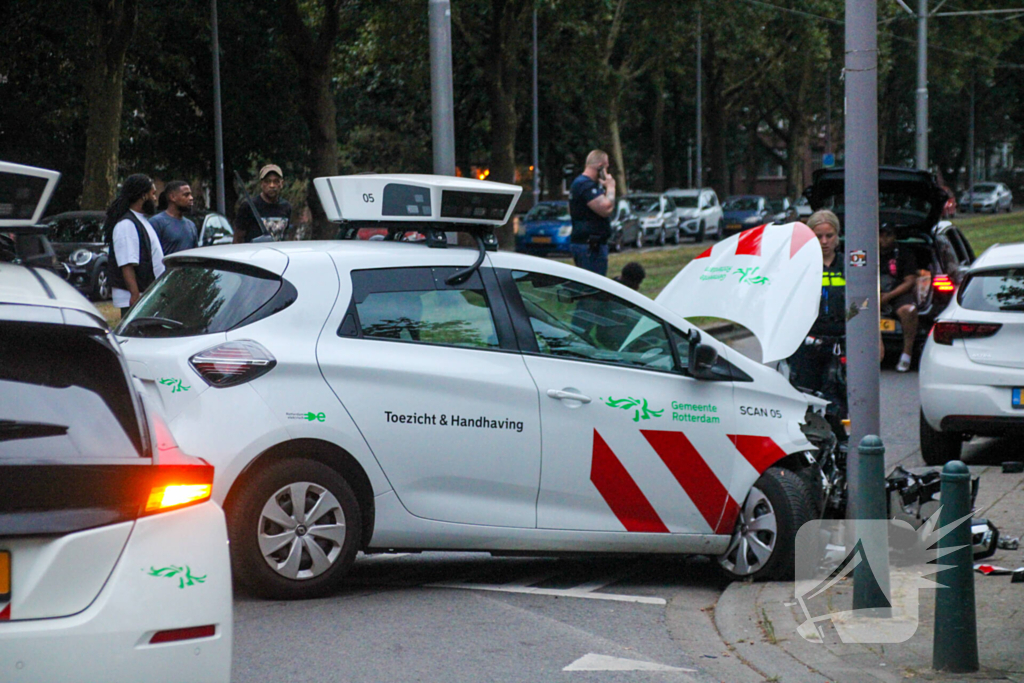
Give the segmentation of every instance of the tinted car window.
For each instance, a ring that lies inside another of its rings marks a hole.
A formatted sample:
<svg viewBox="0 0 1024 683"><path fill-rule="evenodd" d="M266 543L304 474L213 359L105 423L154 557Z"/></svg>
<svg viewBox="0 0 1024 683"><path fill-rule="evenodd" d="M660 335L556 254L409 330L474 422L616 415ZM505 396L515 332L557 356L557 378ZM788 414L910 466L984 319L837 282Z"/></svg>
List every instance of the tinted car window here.
<svg viewBox="0 0 1024 683"><path fill-rule="evenodd" d="M638 213L655 212L659 211L661 206L659 197L654 195L648 195L644 196L633 196L627 198L633 210Z"/></svg>
<svg viewBox="0 0 1024 683"><path fill-rule="evenodd" d="M686 208L697 208L698 204L698 197L695 195L686 195L684 196L675 196L674 199L677 207Z"/></svg>
<svg viewBox="0 0 1024 683"><path fill-rule="evenodd" d="M290 283L266 271L222 262L186 263L171 266L148 291L117 328L117 334L124 336L173 337L193 336L227 331L256 321L282 310L293 302L297 295Z"/></svg>
<svg viewBox="0 0 1024 683"><path fill-rule="evenodd" d="M936 238L936 250L943 272L947 274L952 274L957 271L959 263L958 257L952 244L946 235L941 235Z"/></svg>
<svg viewBox="0 0 1024 683"><path fill-rule="evenodd" d="M967 309L983 311L1017 311L1024 312L1024 267L981 272L971 275L962 289L960 295L960 305Z"/></svg>
<svg viewBox="0 0 1024 683"><path fill-rule="evenodd" d="M517 271L512 274L526 310L540 353L553 356L615 363L630 366L673 371L675 364L663 324L645 313L642 309L600 290L578 282L541 274Z"/></svg>
<svg viewBox="0 0 1024 683"><path fill-rule="evenodd" d="M51 224L48 235L51 241L77 243L75 242L98 243L104 242L103 233L103 221L89 218L69 218L58 220Z"/></svg>
<svg viewBox="0 0 1024 683"><path fill-rule="evenodd" d="M42 461L139 457L141 452L139 424L130 384L120 357L108 337L61 329L55 326L0 323L0 459L15 458Z"/></svg>
<svg viewBox="0 0 1024 683"><path fill-rule="evenodd" d="M415 268L411 269L387 269L375 271L356 271L352 273L356 316L361 337L486 349L499 348L499 339L487 297L478 274L474 274L463 286L449 287L443 280L455 270L448 269Z"/></svg>
<svg viewBox="0 0 1024 683"><path fill-rule="evenodd" d="M568 205L537 204L525 215L525 220L529 221L550 220L569 220L570 218Z"/></svg>

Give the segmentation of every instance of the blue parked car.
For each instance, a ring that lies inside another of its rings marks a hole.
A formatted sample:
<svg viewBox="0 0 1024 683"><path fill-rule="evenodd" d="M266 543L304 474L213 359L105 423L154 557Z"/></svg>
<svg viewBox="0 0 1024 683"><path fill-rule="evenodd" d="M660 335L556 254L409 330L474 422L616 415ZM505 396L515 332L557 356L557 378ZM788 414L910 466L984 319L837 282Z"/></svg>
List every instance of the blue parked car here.
<svg viewBox="0 0 1024 683"><path fill-rule="evenodd" d="M516 235L516 252L542 255L557 252L569 253L572 224L567 201L546 201L537 203L525 216Z"/></svg>
<svg viewBox="0 0 1024 683"><path fill-rule="evenodd" d="M772 220L773 213L767 199L763 196L751 195L730 196L723 204L725 227L724 236L729 236L738 232L762 225Z"/></svg>

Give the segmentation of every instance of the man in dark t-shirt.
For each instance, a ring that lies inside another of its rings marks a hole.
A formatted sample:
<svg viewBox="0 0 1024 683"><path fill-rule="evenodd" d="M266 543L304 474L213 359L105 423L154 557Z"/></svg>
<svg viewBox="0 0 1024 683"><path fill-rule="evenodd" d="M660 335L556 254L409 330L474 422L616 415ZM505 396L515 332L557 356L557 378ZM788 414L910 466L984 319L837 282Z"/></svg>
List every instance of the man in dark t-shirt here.
<svg viewBox="0 0 1024 683"><path fill-rule="evenodd" d="M608 173L609 161L608 154L600 150L593 150L587 155L585 171L574 180L570 188L569 208L572 221L571 250L575 265L601 275L606 275L608 263L608 240L611 235L610 217L615 207L615 179Z"/></svg>
<svg viewBox="0 0 1024 683"><path fill-rule="evenodd" d="M917 264L911 253L900 250L897 244L894 228L888 224L882 224L879 228L880 307L882 317L895 315L901 322L903 337L903 350L896 367L897 372L907 372L910 368L918 324L918 312L916 302Z"/></svg>
<svg viewBox="0 0 1024 683"><path fill-rule="evenodd" d="M281 192L283 188L283 175L280 167L274 164L268 164L261 169L259 175L261 186L261 192L253 201L262 223L276 241L283 239L291 220L292 208L289 202L281 198ZM234 236L234 243L250 242L264 234L259 221L253 215L248 202L243 198L236 213Z"/></svg>

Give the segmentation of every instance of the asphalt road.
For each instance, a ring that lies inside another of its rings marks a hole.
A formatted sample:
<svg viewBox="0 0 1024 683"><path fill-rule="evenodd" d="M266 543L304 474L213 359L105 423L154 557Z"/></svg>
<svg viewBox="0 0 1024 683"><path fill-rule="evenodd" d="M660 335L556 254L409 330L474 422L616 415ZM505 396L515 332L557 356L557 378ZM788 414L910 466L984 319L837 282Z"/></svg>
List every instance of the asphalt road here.
<svg viewBox="0 0 1024 683"><path fill-rule="evenodd" d="M486 554L428 553L420 555L382 555L359 558L344 589L330 598L301 602L271 602L238 595L235 604L234 680L240 682L282 681L298 682L442 681L446 683L491 681L534 683L541 681L675 681L748 680L749 672L720 645L708 614L725 584L712 562L704 558L651 557L629 558L494 558ZM917 440L918 424L917 374L882 370L882 429L888 465L921 466ZM997 458L1011 446L992 439L966 445L965 460L980 463ZM648 670L623 670L643 666Z"/></svg>

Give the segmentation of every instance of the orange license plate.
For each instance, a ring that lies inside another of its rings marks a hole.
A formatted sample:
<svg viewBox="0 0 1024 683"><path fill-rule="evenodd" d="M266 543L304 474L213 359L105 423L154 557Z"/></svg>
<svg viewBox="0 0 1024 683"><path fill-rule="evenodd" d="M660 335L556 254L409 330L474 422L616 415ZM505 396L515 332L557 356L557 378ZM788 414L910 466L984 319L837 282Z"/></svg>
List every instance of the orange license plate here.
<svg viewBox="0 0 1024 683"><path fill-rule="evenodd" d="M10 601L11 587L11 556L9 551L0 550L0 603L5 603Z"/></svg>
<svg viewBox="0 0 1024 683"><path fill-rule="evenodd" d="M896 330L896 321L891 319L886 319L882 318L884 319L880 319L880 330L885 331L892 332Z"/></svg>
<svg viewBox="0 0 1024 683"><path fill-rule="evenodd" d="M552 240L552 237L542 236L534 236L532 239L532 243L550 244Z"/></svg>

